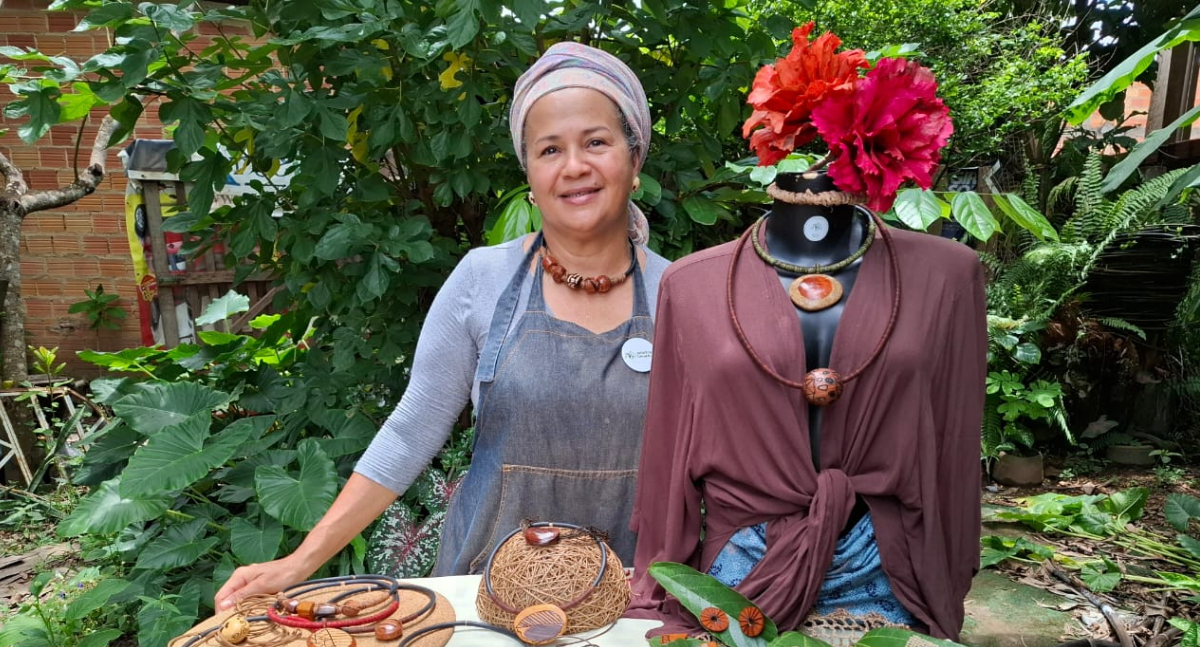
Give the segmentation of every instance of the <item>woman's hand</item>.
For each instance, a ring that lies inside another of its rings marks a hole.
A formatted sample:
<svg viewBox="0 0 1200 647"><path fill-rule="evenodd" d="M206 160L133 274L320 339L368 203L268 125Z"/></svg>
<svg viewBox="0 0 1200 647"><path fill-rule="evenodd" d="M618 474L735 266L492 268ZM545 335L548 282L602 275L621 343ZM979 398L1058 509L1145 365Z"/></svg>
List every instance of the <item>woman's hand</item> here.
<svg viewBox="0 0 1200 647"><path fill-rule="evenodd" d="M229 579L215 595L215 608L219 612L232 608L240 599L257 594L273 594L305 580L315 571L298 564L292 555L272 561L248 565L237 568Z"/></svg>

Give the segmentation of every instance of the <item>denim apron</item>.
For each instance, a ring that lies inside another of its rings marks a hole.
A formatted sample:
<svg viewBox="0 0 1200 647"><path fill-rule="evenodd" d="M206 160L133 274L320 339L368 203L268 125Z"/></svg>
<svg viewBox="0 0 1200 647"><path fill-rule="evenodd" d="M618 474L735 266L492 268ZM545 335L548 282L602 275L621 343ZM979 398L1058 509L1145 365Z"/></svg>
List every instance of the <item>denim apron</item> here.
<svg viewBox="0 0 1200 647"><path fill-rule="evenodd" d="M632 564L636 536L629 530L649 381L648 373L634 372L622 358L622 346L629 338L653 339L653 330L640 263L633 273L634 301L632 317L608 332L596 334L576 324L557 319L548 311L543 296L543 270L537 262L525 312L516 312L531 261L543 242L539 234L498 302L474 379L480 383L472 464L448 506L434 576L481 573L492 546L528 518L590 526L608 532L611 546L625 564Z"/></svg>

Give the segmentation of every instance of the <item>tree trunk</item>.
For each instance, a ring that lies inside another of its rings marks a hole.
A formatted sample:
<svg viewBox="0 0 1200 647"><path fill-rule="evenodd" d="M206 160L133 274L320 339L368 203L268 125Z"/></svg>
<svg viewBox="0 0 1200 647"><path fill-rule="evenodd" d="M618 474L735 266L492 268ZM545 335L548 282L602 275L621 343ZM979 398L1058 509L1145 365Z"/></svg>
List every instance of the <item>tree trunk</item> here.
<svg viewBox="0 0 1200 647"><path fill-rule="evenodd" d="M7 293L3 305L3 317L0 322L0 385L18 385L27 379L26 348L24 329L25 311L21 296L20 255L20 238L22 215L15 208L18 204L8 203L0 213L0 282L7 282Z"/></svg>

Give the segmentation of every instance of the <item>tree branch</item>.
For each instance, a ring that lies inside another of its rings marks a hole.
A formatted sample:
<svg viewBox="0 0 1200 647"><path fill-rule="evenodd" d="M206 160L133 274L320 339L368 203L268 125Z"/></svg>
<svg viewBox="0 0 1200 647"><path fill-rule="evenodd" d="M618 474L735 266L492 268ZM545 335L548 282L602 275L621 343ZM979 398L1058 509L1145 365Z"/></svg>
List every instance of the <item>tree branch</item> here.
<svg viewBox="0 0 1200 647"><path fill-rule="evenodd" d="M72 203L94 192L97 186L104 176L108 142L118 123L110 116L105 116L100 125L94 141L88 167L80 172L75 182L58 189L36 191L22 196L20 202L25 214L56 208Z"/></svg>
<svg viewBox="0 0 1200 647"><path fill-rule="evenodd" d="M0 174L4 175L5 181L3 195L2 199L17 200L27 192L28 188L22 172L2 153L0 153Z"/></svg>

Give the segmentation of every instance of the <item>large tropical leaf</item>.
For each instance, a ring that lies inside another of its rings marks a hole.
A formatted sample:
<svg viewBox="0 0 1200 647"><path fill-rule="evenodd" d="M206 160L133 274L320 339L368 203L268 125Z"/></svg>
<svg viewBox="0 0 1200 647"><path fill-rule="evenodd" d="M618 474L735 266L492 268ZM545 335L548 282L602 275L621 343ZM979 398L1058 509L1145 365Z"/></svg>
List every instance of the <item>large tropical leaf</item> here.
<svg viewBox="0 0 1200 647"><path fill-rule="evenodd" d="M828 643L806 635L796 631L788 631L780 635L769 643L769 647L831 647Z"/></svg>
<svg viewBox="0 0 1200 647"><path fill-rule="evenodd" d="M132 497L154 494L175 493L191 485L208 474L210 470L226 462L251 435L252 429L248 426L231 426L208 441L212 415L206 412L196 415L177 425L160 430L135 452L123 474L121 495Z"/></svg>
<svg viewBox="0 0 1200 647"><path fill-rule="evenodd" d="M234 555L244 564L258 563L272 560L277 556L284 533L284 528L277 519L261 514L257 524L240 517L232 519L229 525L231 534L231 548Z"/></svg>
<svg viewBox="0 0 1200 647"><path fill-rule="evenodd" d="M1164 517L1177 531L1187 531L1190 519L1200 519L1200 500L1195 497L1179 493L1173 493L1168 496L1164 506Z"/></svg>
<svg viewBox="0 0 1200 647"><path fill-rule="evenodd" d="M950 203L954 219L958 222L976 239L982 241L988 240L998 228L998 224L991 212L978 194L972 191L968 191L955 194Z"/></svg>
<svg viewBox="0 0 1200 647"><path fill-rule="evenodd" d="M63 619L70 622L77 621L85 617L92 612L109 603L109 599L114 595L121 592L130 584L126 581L121 579L109 579L98 582L95 586L79 595L69 603L63 615Z"/></svg>
<svg viewBox="0 0 1200 647"><path fill-rule="evenodd" d="M141 569L159 570L177 568L192 564L220 541L218 536L205 536L207 519L196 519L169 527L158 537L149 543L139 554L135 567Z"/></svg>
<svg viewBox="0 0 1200 647"><path fill-rule="evenodd" d="M299 474L292 473L279 466L267 465L258 468L255 477L255 486L260 502L268 513L288 526L298 530L306 531L311 529L333 502L337 487L336 475L333 463L320 447L316 440L309 438L301 442L298 447Z"/></svg>
<svg viewBox="0 0 1200 647"><path fill-rule="evenodd" d="M152 383L138 392L123 397L113 405L113 411L138 432L148 436L166 427L178 424L201 412L210 412L230 401L230 395L193 382Z"/></svg>
<svg viewBox="0 0 1200 647"><path fill-rule="evenodd" d="M893 210L901 221L910 228L917 231L924 231L942 215L942 202L932 191L928 191L917 188L910 188L900 191L894 203Z"/></svg>
<svg viewBox="0 0 1200 647"><path fill-rule="evenodd" d="M1130 151L1121 161L1114 165L1104 179L1101 189L1102 193L1108 193L1120 187L1140 166L1150 155L1157 151L1162 144L1179 129L1189 125L1200 117L1200 104L1185 113L1173 122L1165 127L1148 134L1143 141L1134 146Z"/></svg>
<svg viewBox="0 0 1200 647"><path fill-rule="evenodd" d="M1027 203L1018 194L992 194L993 199L996 204L1008 217L1040 240L1048 240L1059 241L1059 235L1053 226L1044 215Z"/></svg>
<svg viewBox="0 0 1200 647"><path fill-rule="evenodd" d="M424 577L430 573L436 559L440 530L445 518L445 512L435 512L421 522L411 507L402 501L397 501L383 514L371 537L367 557L371 572L381 573L401 578Z"/></svg>
<svg viewBox="0 0 1200 647"><path fill-rule="evenodd" d="M895 628L882 628L869 631L856 643L856 647L908 647L910 640L917 639L912 645L924 647L931 644L941 647L963 647L958 643L944 639L933 638L910 630Z"/></svg>
<svg viewBox="0 0 1200 647"><path fill-rule="evenodd" d="M736 620L743 609L754 605L748 599L711 576L697 571L685 565L669 562L659 562L650 565L649 572L667 592L676 597L685 608L698 617L703 610L709 607L718 607L730 617L729 628L716 634L727 644L737 647L764 647L779 634L777 628L771 618L765 618L765 627L758 637L750 637L743 634Z"/></svg>
<svg viewBox="0 0 1200 647"><path fill-rule="evenodd" d="M211 302L203 314L195 319L195 325L200 326L222 322L240 313L248 311L250 307L250 298L231 290L223 296Z"/></svg>
<svg viewBox="0 0 1200 647"><path fill-rule="evenodd" d="M155 518L162 514L170 505L170 497L158 496L141 498L127 497L120 493L121 477L102 483L98 488L82 500L70 516L58 525L57 532L61 537L77 536L86 532L93 534L108 534L117 532L134 523Z"/></svg>

